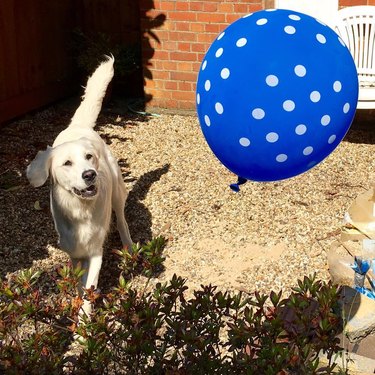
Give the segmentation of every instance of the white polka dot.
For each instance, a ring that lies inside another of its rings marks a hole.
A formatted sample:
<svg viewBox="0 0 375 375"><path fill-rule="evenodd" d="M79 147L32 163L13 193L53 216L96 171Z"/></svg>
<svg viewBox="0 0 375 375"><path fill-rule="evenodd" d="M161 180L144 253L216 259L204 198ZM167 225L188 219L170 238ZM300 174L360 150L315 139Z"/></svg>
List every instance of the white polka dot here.
<svg viewBox="0 0 375 375"><path fill-rule="evenodd" d="M226 32L222 32L217 38L217 40L220 40L224 37L225 33Z"/></svg>
<svg viewBox="0 0 375 375"><path fill-rule="evenodd" d="M328 140L328 143L331 144L336 140L336 135L331 135Z"/></svg>
<svg viewBox="0 0 375 375"><path fill-rule="evenodd" d="M296 134L298 135L302 135L306 133L307 129L306 125L302 124L299 124L295 129Z"/></svg>
<svg viewBox="0 0 375 375"><path fill-rule="evenodd" d="M215 109L218 114L222 114L224 111L223 105L219 102L218 101L215 105Z"/></svg>
<svg viewBox="0 0 375 375"><path fill-rule="evenodd" d="M342 88L342 85L340 81L335 81L333 85L333 88L335 92L340 92Z"/></svg>
<svg viewBox="0 0 375 375"><path fill-rule="evenodd" d="M271 87L274 87L278 85L279 81L277 76L273 75L268 75L266 78L266 84Z"/></svg>
<svg viewBox="0 0 375 375"><path fill-rule="evenodd" d="M204 118L205 123L208 127L209 126L211 125L211 121L208 115L205 115Z"/></svg>
<svg viewBox="0 0 375 375"><path fill-rule="evenodd" d="M288 16L290 19L297 21L301 20L301 19L298 15L292 14Z"/></svg>
<svg viewBox="0 0 375 375"><path fill-rule="evenodd" d="M224 68L222 69L220 74L222 79L227 79L230 75L230 70L228 68Z"/></svg>
<svg viewBox="0 0 375 375"><path fill-rule="evenodd" d="M252 111L252 115L254 119L260 120L264 118L265 116L265 111L263 109L259 108L256 108Z"/></svg>
<svg viewBox="0 0 375 375"><path fill-rule="evenodd" d="M207 81L206 79L204 87L206 91L209 91L211 87L211 83L208 79Z"/></svg>
<svg viewBox="0 0 375 375"><path fill-rule="evenodd" d="M294 110L295 108L295 103L291 100L286 100L285 102L284 100L283 106L284 110L288 112L290 112Z"/></svg>
<svg viewBox="0 0 375 375"><path fill-rule="evenodd" d="M310 96L310 100L315 103L319 102L321 98L321 94L317 91L312 91L314 92L311 92Z"/></svg>
<svg viewBox="0 0 375 375"><path fill-rule="evenodd" d="M317 39L319 43L324 44L326 43L326 40L325 36L321 34L317 34L316 36L316 40Z"/></svg>
<svg viewBox="0 0 375 375"><path fill-rule="evenodd" d="M198 106L200 103L200 94L198 93L196 98Z"/></svg>
<svg viewBox="0 0 375 375"><path fill-rule="evenodd" d="M262 19L257 20L256 24L262 26L260 25L265 25L268 21L266 18L262 18Z"/></svg>
<svg viewBox="0 0 375 375"><path fill-rule="evenodd" d="M285 162L287 159L288 158L286 154L279 154L278 156L277 154L276 161L279 162Z"/></svg>
<svg viewBox="0 0 375 375"><path fill-rule="evenodd" d="M241 38L237 40L236 45L238 47L242 47L246 45L247 43L247 39L245 38Z"/></svg>
<svg viewBox="0 0 375 375"><path fill-rule="evenodd" d="M278 134L274 132L271 132L266 135L266 140L271 143L277 142L279 138L279 135Z"/></svg>
<svg viewBox="0 0 375 375"><path fill-rule="evenodd" d="M296 31L295 27L289 25L284 28L285 33L289 34L291 35L296 33Z"/></svg>
<svg viewBox="0 0 375 375"><path fill-rule="evenodd" d="M304 147L303 154L303 155L307 156L311 154L313 151L313 147L309 146L305 148Z"/></svg>
<svg viewBox="0 0 375 375"><path fill-rule="evenodd" d="M253 15L253 13L250 13L246 15L241 18L247 18Z"/></svg>
<svg viewBox="0 0 375 375"><path fill-rule="evenodd" d="M295 74L300 77L304 77L306 74L306 68L302 65L296 65L294 69Z"/></svg>
<svg viewBox="0 0 375 375"><path fill-rule="evenodd" d="M329 115L325 115L324 116L323 115L321 119L321 123L323 126L327 126L330 123L331 119Z"/></svg>
<svg viewBox="0 0 375 375"><path fill-rule="evenodd" d="M244 137L240 138L239 142L241 146L246 147L248 147L250 144L250 140L248 138Z"/></svg>
<svg viewBox="0 0 375 375"><path fill-rule="evenodd" d="M350 108L350 104L349 103L345 103L345 105L343 107L343 111L345 114L349 112Z"/></svg>
<svg viewBox="0 0 375 375"><path fill-rule="evenodd" d="M204 71L206 69L207 65L207 60L205 60L202 65L202 71Z"/></svg>
<svg viewBox="0 0 375 375"><path fill-rule="evenodd" d="M224 50L223 48L219 48L216 52L215 55L217 58L221 56L223 54Z"/></svg>

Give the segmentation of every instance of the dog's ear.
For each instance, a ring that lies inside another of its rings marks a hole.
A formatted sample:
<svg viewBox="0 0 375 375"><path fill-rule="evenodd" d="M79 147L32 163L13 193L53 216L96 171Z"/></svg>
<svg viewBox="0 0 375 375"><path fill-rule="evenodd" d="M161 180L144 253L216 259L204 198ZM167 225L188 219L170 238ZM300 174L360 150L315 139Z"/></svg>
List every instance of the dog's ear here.
<svg viewBox="0 0 375 375"><path fill-rule="evenodd" d="M35 159L31 162L27 168L27 177L29 181L34 187L38 187L43 185L47 180L49 176L49 172L51 165L51 156L53 148L48 145L46 151L39 151Z"/></svg>

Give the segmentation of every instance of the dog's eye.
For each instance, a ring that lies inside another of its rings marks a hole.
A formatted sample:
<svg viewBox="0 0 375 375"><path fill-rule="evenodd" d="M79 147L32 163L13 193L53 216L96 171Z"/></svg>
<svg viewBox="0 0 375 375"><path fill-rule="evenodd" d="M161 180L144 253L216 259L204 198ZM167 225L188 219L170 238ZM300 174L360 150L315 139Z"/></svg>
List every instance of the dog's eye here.
<svg viewBox="0 0 375 375"><path fill-rule="evenodd" d="M63 165L66 166L72 166L72 162L70 160L66 160L68 161L65 161Z"/></svg>
<svg viewBox="0 0 375 375"><path fill-rule="evenodd" d="M89 160L93 158L93 155L91 154L87 154L86 156L86 160Z"/></svg>

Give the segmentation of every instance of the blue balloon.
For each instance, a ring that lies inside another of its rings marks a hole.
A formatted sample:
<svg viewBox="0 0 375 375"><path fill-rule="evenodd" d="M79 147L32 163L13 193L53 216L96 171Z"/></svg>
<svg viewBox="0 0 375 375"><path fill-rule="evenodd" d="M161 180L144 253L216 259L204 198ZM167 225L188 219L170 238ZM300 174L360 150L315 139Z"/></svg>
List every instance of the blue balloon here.
<svg viewBox="0 0 375 375"><path fill-rule="evenodd" d="M355 114L358 96L358 84L357 71L351 54L341 39L331 28L312 17L298 12L280 9L259 11L239 19L227 27L212 43L202 62L197 82L196 97L197 112L205 139L215 155L228 169L243 179L258 181L274 181L293 177L310 169L327 157L339 144L349 129Z"/></svg>

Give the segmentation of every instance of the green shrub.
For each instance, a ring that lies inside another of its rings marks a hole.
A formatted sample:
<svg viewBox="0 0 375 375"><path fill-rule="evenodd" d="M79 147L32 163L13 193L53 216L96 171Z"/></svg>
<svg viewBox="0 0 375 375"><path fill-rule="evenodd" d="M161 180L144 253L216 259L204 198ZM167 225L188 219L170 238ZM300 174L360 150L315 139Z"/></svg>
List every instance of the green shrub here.
<svg viewBox="0 0 375 375"><path fill-rule="evenodd" d="M131 276L143 271L148 276L159 271L163 260L162 252L165 242L161 237L142 247L135 247L132 255L124 251L117 251L123 272L116 287L110 293L104 294L89 289L86 296L95 303L94 314L82 324L77 325L77 317L82 301L77 292L78 280L83 270L63 267L54 275L56 288L52 296L43 295L38 285L39 273L28 270L0 284L0 372L6 374L60 374L64 373L81 374L239 374L331 374L335 366L332 362L334 355L340 351L337 335L342 329L340 314L336 310L340 291L335 285L316 280L315 276L303 278L287 299L273 292L269 295L221 292L213 285L203 286L188 298L186 281L176 275L166 284L158 284L153 288L138 290L132 286ZM72 358L64 355L73 339L73 334L78 334L82 349ZM318 354L325 353L330 364L322 370Z"/></svg>

